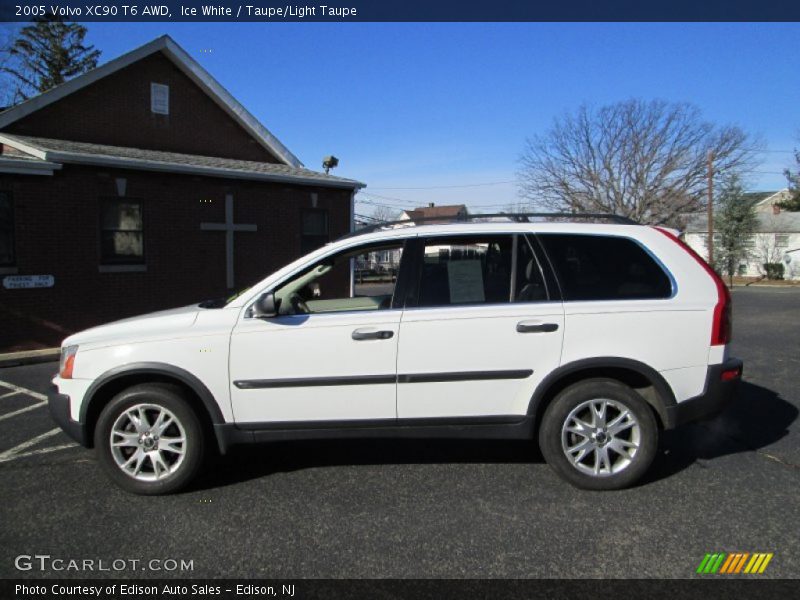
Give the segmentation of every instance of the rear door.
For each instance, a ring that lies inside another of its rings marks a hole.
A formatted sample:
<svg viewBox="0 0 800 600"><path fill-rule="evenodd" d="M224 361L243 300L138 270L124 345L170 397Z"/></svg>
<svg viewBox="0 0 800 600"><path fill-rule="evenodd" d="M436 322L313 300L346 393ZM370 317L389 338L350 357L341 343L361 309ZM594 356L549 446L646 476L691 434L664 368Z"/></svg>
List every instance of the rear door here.
<svg viewBox="0 0 800 600"><path fill-rule="evenodd" d="M527 237L520 234L477 234L453 236L433 236L420 238L416 251L417 276L415 289L407 298L402 318L398 354L397 410L399 418L432 418L525 415L535 386L559 364L564 326L563 306L556 292L547 285L541 263Z"/></svg>

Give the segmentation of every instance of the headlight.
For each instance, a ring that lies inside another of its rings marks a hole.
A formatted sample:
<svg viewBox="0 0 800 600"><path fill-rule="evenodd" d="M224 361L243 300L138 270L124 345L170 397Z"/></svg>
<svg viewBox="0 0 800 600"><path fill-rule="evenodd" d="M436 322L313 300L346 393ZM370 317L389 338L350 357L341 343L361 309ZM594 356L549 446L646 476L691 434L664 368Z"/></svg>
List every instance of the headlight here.
<svg viewBox="0 0 800 600"><path fill-rule="evenodd" d="M75 359L78 349L77 345L61 347L60 363L59 374L61 379L71 379L73 371Z"/></svg>

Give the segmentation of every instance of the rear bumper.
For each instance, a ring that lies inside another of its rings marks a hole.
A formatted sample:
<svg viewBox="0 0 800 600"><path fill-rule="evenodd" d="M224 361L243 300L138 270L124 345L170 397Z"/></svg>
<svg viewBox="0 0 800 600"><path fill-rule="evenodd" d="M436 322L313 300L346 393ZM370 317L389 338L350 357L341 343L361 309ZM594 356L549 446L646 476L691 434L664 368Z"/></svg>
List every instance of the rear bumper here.
<svg viewBox="0 0 800 600"><path fill-rule="evenodd" d="M744 363L740 359L732 358L721 364L709 366L704 391L701 395L667 407L667 428L676 427L689 422L710 419L722 412L731 401L738 395Z"/></svg>
<svg viewBox="0 0 800 600"><path fill-rule="evenodd" d="M64 394L59 393L56 387L53 385L48 393L48 405L50 413L53 419L64 431L67 435L80 444L85 447L89 446L85 427L83 423L73 421L70 416L70 397Z"/></svg>

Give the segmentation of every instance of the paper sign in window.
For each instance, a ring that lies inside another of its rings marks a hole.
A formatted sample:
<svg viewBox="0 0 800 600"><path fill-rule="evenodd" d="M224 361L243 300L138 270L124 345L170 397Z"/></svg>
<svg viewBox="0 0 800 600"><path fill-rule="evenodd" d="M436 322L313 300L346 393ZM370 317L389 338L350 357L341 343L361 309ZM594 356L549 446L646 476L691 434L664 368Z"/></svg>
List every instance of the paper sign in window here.
<svg viewBox="0 0 800 600"><path fill-rule="evenodd" d="M447 262L450 297L450 304L465 303L481 303L485 301L482 268L480 260L459 260Z"/></svg>

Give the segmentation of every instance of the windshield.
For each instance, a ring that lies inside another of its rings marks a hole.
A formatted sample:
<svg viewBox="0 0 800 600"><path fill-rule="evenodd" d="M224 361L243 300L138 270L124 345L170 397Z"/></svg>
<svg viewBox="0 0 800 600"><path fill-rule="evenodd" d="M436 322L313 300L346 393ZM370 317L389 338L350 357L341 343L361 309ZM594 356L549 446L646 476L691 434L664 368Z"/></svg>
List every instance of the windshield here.
<svg viewBox="0 0 800 600"><path fill-rule="evenodd" d="M225 306L249 290L250 285L227 297L204 300L197 305L201 308L210 309L217 309Z"/></svg>

